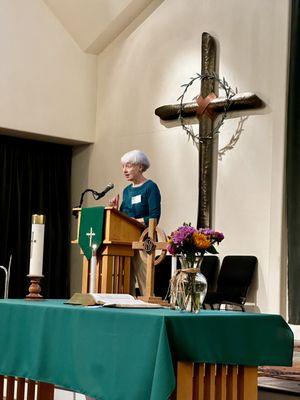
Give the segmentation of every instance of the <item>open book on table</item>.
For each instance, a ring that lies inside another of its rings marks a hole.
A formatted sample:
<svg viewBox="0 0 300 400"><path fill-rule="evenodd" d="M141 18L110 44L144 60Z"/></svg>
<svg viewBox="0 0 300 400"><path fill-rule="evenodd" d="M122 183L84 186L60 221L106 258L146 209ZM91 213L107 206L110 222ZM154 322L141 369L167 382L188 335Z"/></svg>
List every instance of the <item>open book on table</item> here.
<svg viewBox="0 0 300 400"><path fill-rule="evenodd" d="M75 293L65 304L78 305L91 306L100 305L104 307L130 308L161 308L162 306L158 304L154 304L145 302L141 300L136 299L132 296L128 294L123 294L89 293L86 294L82 293Z"/></svg>

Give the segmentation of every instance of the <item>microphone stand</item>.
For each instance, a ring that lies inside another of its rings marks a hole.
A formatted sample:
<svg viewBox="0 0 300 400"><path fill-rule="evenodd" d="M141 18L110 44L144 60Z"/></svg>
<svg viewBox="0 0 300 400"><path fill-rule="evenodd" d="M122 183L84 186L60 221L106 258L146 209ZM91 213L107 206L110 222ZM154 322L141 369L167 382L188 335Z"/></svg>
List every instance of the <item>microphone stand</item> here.
<svg viewBox="0 0 300 400"><path fill-rule="evenodd" d="M100 195L103 193L100 193L92 189L87 189L83 192L82 192L79 204L76 208L77 209L73 210L72 215L78 218L78 208L79 210L82 206L84 197L86 193L91 192L95 200L99 200L100 198L104 196L105 195Z"/></svg>

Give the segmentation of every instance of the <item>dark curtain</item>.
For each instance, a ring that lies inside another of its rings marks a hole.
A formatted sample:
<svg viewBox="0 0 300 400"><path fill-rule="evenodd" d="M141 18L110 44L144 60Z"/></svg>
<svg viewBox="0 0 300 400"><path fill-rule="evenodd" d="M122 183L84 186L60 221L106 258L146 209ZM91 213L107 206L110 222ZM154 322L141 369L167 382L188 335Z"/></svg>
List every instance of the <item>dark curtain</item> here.
<svg viewBox="0 0 300 400"><path fill-rule="evenodd" d="M47 298L69 298L69 275L70 187L71 164L72 148L68 146L22 139L0 135L0 182L1 186L0 197L0 265L8 266L9 257L12 253L11 276L9 290L9 298L23 298L28 292L29 280L26 276L29 270L31 230L31 214L44 214L46 218L44 245L44 260L43 271L44 277L41 282L43 296ZM3 297L4 281L4 272L0 271L0 297Z"/></svg>
<svg viewBox="0 0 300 400"><path fill-rule="evenodd" d="M300 278L300 99L299 95L300 91L300 0L293 0L291 12L291 32L290 55L289 81L288 104L287 145L287 213L288 235L288 293L289 315L289 322L293 324L300 324L300 292L299 288Z"/></svg>

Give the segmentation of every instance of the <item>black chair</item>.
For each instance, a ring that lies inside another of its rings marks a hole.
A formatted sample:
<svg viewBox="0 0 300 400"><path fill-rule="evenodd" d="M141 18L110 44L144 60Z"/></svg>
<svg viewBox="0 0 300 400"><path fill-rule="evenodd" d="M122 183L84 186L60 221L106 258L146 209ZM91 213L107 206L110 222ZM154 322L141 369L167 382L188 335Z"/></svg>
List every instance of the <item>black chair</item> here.
<svg viewBox="0 0 300 400"><path fill-rule="evenodd" d="M217 281L217 288L215 292L211 293L207 293L204 303L204 309L207 304L213 309L216 304L218 309L220 309L221 304L239 306L244 312L245 310L244 305L246 301L247 293L253 278L257 263L257 258L254 256L247 256L233 255L224 257L220 270L220 272Z"/></svg>
<svg viewBox="0 0 300 400"><path fill-rule="evenodd" d="M171 256L168 255L162 262L155 267L155 271L154 292L156 296L161 296L163 299L168 295L169 283L171 275ZM208 285L208 292L211 292L215 290L220 263L218 256L213 255L211 256L204 256L200 269L201 273L206 277ZM181 266L178 258L177 257L177 268L180 270ZM137 297L140 294L138 288L136 293Z"/></svg>
<svg viewBox="0 0 300 400"><path fill-rule="evenodd" d="M213 292L216 290L217 280L220 264L220 262L218 256L214 255L210 256L204 256L200 268L201 273L204 275L207 281L208 286L207 287L207 291L208 293Z"/></svg>
<svg viewBox="0 0 300 400"><path fill-rule="evenodd" d="M171 275L171 263L172 257L168 254L163 261L159 264L155 266L154 290L155 296L162 297L164 300L168 293L169 283Z"/></svg>

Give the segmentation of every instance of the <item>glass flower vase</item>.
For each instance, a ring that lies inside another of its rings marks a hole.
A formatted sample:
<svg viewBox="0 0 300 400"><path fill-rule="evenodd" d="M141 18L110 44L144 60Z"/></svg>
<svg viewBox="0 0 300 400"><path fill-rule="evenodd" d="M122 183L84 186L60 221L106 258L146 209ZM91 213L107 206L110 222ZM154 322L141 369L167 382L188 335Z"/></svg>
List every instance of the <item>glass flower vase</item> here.
<svg viewBox="0 0 300 400"><path fill-rule="evenodd" d="M181 269L178 270L171 281L171 297L176 309L178 309L194 313L200 312L201 307L205 298L207 290L207 281L204 275L200 272L200 268L203 257L197 257L195 261L188 260L184 257L179 257L181 265Z"/></svg>

